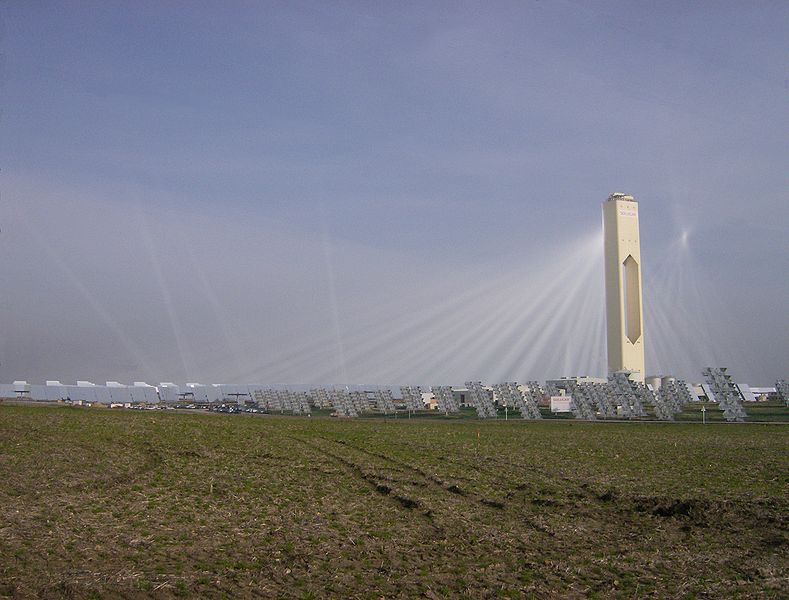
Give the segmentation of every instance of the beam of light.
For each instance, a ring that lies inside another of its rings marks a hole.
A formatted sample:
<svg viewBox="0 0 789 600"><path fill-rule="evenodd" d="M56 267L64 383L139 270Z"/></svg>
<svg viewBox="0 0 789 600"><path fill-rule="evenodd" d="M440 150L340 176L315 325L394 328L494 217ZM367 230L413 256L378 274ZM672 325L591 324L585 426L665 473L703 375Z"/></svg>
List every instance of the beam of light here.
<svg viewBox="0 0 789 600"><path fill-rule="evenodd" d="M153 238L150 234L150 228L144 213L140 210L139 214L143 245L147 251L162 298L179 354L185 378L190 381L197 372L191 353L181 330L180 323L170 291L162 271L160 262Z"/></svg>
<svg viewBox="0 0 789 600"><path fill-rule="evenodd" d="M476 355L477 361L485 359L493 364L484 367L494 379L515 377L523 372L523 353L531 346L540 345L541 328L551 330L550 315L558 309L560 317L554 319L560 321L566 314L561 303L557 308L556 298L561 297L565 299L564 305L573 305L576 300L568 283L573 277L567 278L568 271L561 261L557 263L546 262L542 273L533 275L526 284L518 282L505 290L503 297L514 299L509 304L514 310L516 314L508 315L509 310L504 311L498 328L492 327L481 334L478 344L469 344L460 356L473 365ZM532 293L532 286L539 290L538 294ZM508 360L508 355L516 358ZM557 271L562 274L557 276Z"/></svg>
<svg viewBox="0 0 789 600"><path fill-rule="evenodd" d="M605 291L603 273L602 250L590 265L587 282L582 292L583 302L576 320L578 342L575 355L571 353L569 345L565 356L567 361L564 365L563 373L571 373L574 366L578 374L598 374L605 375L607 368L604 321L605 317L604 298Z"/></svg>
<svg viewBox="0 0 789 600"><path fill-rule="evenodd" d="M337 297L335 276L330 244L325 224L326 220L324 218L324 227L322 239L323 243L323 250L326 266L327 284L331 315L336 347L336 373L341 376L341 381L348 383L345 349L343 341L342 329L340 325L339 311Z"/></svg>
<svg viewBox="0 0 789 600"><path fill-rule="evenodd" d="M569 354L562 343L561 360L551 368L557 370L581 359L587 364L600 364L600 321L602 300L595 306L586 287L599 288L599 235L577 244L568 254L551 259L531 262L527 265L501 271L495 277L487 278L483 269L461 277L451 276L434 282L434 288L398 297L388 306L375 305L355 316L355 322L342 338L351 380L400 381L427 383L449 379L451 374L464 378L472 370L481 375L498 375L510 377L521 372L520 358L507 367L498 357L505 353L521 354L524 349L519 344L533 345L535 338L539 339L541 324L557 308L556 297L563 298L557 323L581 318L577 327L585 339L566 343L574 349ZM336 346L332 336L324 335L294 351L260 365L248 377L293 377L308 371L313 381L328 381L337 375L331 358ZM550 335L560 336L563 332L549 326ZM435 297L437 290L443 298L437 302L425 301ZM587 315L596 315L594 321Z"/></svg>
<svg viewBox="0 0 789 600"><path fill-rule="evenodd" d="M539 362L547 368L560 369L557 356L550 358L545 345L549 336L560 339L557 327L572 317L570 307L576 307L580 297L576 292L584 286L583 277L579 276L578 268L583 269L585 256L570 250L569 255L539 262L537 271L529 270L529 277L521 279L518 271L513 271L506 286L501 288L499 295L488 299L487 308L499 317L498 325L486 323L476 329L476 335L455 354L461 364L477 365L480 377L487 375L493 379L516 378ZM532 360L524 360L523 350L534 349ZM521 357L508 362L507 354ZM555 366L547 367L546 362ZM583 241L578 246L586 246Z"/></svg>
<svg viewBox="0 0 789 600"><path fill-rule="evenodd" d="M518 303L522 301L519 294L520 290L513 286L512 276L505 275L492 280L471 280L481 287L482 293L442 321L431 323L414 342L418 349L419 358L414 377L426 378L441 370L439 366L466 363L475 364L475 369L481 369L489 347L501 329L506 328ZM476 373L468 373L466 377L477 377Z"/></svg>
<svg viewBox="0 0 789 600"><path fill-rule="evenodd" d="M435 288L397 297L389 306L376 305L360 312L343 337L347 375L356 380L426 383L469 375L470 370L489 380L518 377L525 374L539 378L549 371L560 375L605 373L605 332L600 237L596 236L569 248L562 256L525 268L504 269L495 278L475 277L449 277L435 282ZM711 360L721 362L707 326L694 331L693 322L712 322L711 315L703 316L708 301L685 256L688 245L681 239L653 262L654 268L645 270L645 340L650 372L672 373ZM332 361L336 346L336 335L322 337L255 369L263 377L271 373L270 367L285 378L308 372L321 381L338 376ZM436 291L444 289L443 297L435 302Z"/></svg>
<svg viewBox="0 0 789 600"><path fill-rule="evenodd" d="M573 343L556 337L555 327L567 317L569 308L577 302L576 292L583 288L577 270L585 265L588 258L589 240L582 241L577 246L565 255L547 263L541 277L532 281L544 290L541 296L534 297L532 302L524 307L522 318L513 329L520 333L509 344L509 350L504 352L500 361L502 375L509 373L526 373L528 377L537 376L536 370L541 367L558 370L560 365L552 364L552 360L539 360L545 357L550 349L549 342L553 339L553 344Z"/></svg>
<svg viewBox="0 0 789 600"><path fill-rule="evenodd" d="M601 238L596 235L568 246L560 256L510 268L497 268L495 277L486 278L484 270L460 276L455 274L433 281L429 289L407 290L389 303L363 307L343 329L338 312L334 312L334 331L254 368L255 374L265 378L275 373L281 378L298 377L307 372L312 381L328 381L342 375L348 381L394 381L416 383L450 382L471 375L489 380L556 375L605 373L605 323ZM689 257L689 236L682 235L654 259L644 275L645 341L649 372L689 375L687 369L695 371L708 361L719 363L731 352L721 352L720 334L715 333L715 292L707 289ZM341 339L345 373L337 373L337 339Z"/></svg>
<svg viewBox="0 0 789 600"><path fill-rule="evenodd" d="M535 306L549 313L553 304L551 294L563 290L563 297L570 296L569 305L588 295L567 294L567 289L583 288L585 278L574 288L568 288L563 279L569 271L568 266L582 264L588 253L586 246L580 254L572 256L567 266L559 259L559 268L544 268L543 272L552 276L531 278L542 293L535 298L529 285L523 283L520 270L506 273L497 279L494 286L489 281L473 282L483 294L468 294L463 305L456 306L452 312L440 315L440 319L434 320L410 338L393 345L389 343L378 352L367 352L371 345L365 344L365 353L355 365L369 373L374 372L381 378L407 377L412 382L416 379L426 382L440 378L447 379L447 372L459 372L464 364L475 365L474 369L484 368L489 371L494 368L495 358L509 345L507 341L520 326L513 319L518 316L524 322L539 321L542 317L535 312ZM416 314L419 322L420 306L410 306L402 310L408 315ZM387 371L371 368L375 363L388 365ZM451 287L441 285L453 298L457 292ZM584 271L588 273L594 268L591 264ZM359 334L364 341L364 330ZM349 353L349 362L355 364ZM562 276L554 274L558 270Z"/></svg>
<svg viewBox="0 0 789 600"><path fill-rule="evenodd" d="M235 340L236 336L232 332L225 310L218 298L200 262L195 255L193 238L184 234L183 228L179 227L173 230L180 240L179 246L185 249L188 259L200 285L200 289L212 312L221 332L226 349L226 356L235 364L236 374L244 371L242 364L238 344Z"/></svg>
<svg viewBox="0 0 789 600"><path fill-rule="evenodd" d="M364 331L373 331L376 335L363 337L371 344L359 348L362 352L392 344L412 342L416 338L425 338L424 334L437 322L453 321L457 322L470 317L470 313L475 305L489 297L491 288L495 289L501 278L485 279L473 273L463 278L442 280L437 286L437 295L434 288L429 295L423 289L409 296L401 294L394 303L374 311L372 315L360 318ZM440 296L441 300L437 302L426 301L426 297Z"/></svg>
<svg viewBox="0 0 789 600"><path fill-rule="evenodd" d="M52 247L48 239L39 232L36 228L28 227L26 220L21 223L27 231L36 241L38 246L43 248L49 258L81 295L101 321L112 333L118 340L126 351L146 373L151 374L156 372L146 357L146 353L129 337L91 291L76 275L68 265Z"/></svg>
<svg viewBox="0 0 789 600"><path fill-rule="evenodd" d="M555 299L564 295L567 289L567 274L578 264L572 259L568 262L547 260L540 263L538 272L529 272L526 277L514 273L508 286L503 291L501 302L507 309L502 311L499 326L491 328L483 334L483 338L491 349L488 353L496 365L492 367L493 379L511 378L522 375L521 366L516 364L507 365L506 359L497 358L508 348L515 352L521 345L530 343L534 338L539 325L555 306Z"/></svg>
<svg viewBox="0 0 789 600"><path fill-rule="evenodd" d="M685 226L674 241L655 259L655 269L645 271L645 319L648 323L646 342L648 364L658 368L661 374L678 374L687 378L698 378L702 367L710 365L752 365L752 360L743 352L741 343L728 330L733 320L718 290L709 282L703 270L695 261L690 240L692 228Z"/></svg>
<svg viewBox="0 0 789 600"><path fill-rule="evenodd" d="M484 282L472 287L463 287L461 282L449 281L440 286L454 291L440 302L424 304L423 291L408 297L402 294L385 306L376 305L355 316L356 333L347 345L353 354L353 358L375 356L389 348L409 345L414 336L434 322L451 315L486 293L486 286ZM321 364L323 357L331 354L335 345L335 336L331 333L318 336L287 353L259 365L245 374L245 378L278 372L284 378L290 373L309 370L318 381L325 381L329 373L316 371L316 366Z"/></svg>
<svg viewBox="0 0 789 600"><path fill-rule="evenodd" d="M693 306L694 299L688 296L689 289L684 279L685 263L681 254L681 245L673 242L655 262L656 266L645 282L645 319L648 323L646 347L651 373L659 369L659 374L675 374L690 375L684 371L698 359L694 354L693 349L710 343L703 338L709 333L698 315L698 307Z"/></svg>
<svg viewBox="0 0 789 600"><path fill-rule="evenodd" d="M543 317L542 322L542 329L538 335L529 345L528 352L524 355L523 360L526 365L537 364L540 356L549 356L547 363L555 374L559 374L559 364L566 345L584 343L580 336L574 335L568 338L562 335L561 326L571 319L580 296L586 292L583 277L577 276L566 284L562 291L562 296L558 303L553 307L550 314Z"/></svg>

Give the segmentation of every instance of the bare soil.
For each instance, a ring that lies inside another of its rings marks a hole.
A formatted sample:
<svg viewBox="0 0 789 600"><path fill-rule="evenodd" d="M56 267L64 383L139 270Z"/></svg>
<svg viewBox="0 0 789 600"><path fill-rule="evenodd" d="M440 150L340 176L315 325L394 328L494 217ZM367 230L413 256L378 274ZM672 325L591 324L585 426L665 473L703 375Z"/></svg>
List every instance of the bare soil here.
<svg viewBox="0 0 789 600"><path fill-rule="evenodd" d="M19 598L302 598L585 597L614 598L780 598L789 595L787 538L789 429L784 426L729 426L509 422L376 421L181 414L100 409L23 407L0 405L0 597Z"/></svg>

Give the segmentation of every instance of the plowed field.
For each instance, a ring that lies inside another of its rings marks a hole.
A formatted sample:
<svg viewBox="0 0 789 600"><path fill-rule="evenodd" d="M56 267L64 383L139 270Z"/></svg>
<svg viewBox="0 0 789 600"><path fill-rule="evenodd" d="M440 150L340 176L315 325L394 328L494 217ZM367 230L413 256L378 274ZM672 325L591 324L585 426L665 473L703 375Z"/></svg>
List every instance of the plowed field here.
<svg viewBox="0 0 789 600"><path fill-rule="evenodd" d="M659 598L786 597L789 592L787 528L789 521L789 429L783 425L614 424L563 422L356 421L316 418L188 414L100 409L0 406L0 598L326 597L586 597Z"/></svg>

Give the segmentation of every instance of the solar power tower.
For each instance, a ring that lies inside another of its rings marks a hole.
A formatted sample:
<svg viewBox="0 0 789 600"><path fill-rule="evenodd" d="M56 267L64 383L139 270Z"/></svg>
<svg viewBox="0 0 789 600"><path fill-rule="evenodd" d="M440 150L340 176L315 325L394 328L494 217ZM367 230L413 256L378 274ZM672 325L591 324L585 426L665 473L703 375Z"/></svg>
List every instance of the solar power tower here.
<svg viewBox="0 0 789 600"><path fill-rule="evenodd" d="M603 204L604 256L606 299L608 373L631 370L633 379L643 382L645 374L643 335L641 268L638 203L632 196L614 192Z"/></svg>

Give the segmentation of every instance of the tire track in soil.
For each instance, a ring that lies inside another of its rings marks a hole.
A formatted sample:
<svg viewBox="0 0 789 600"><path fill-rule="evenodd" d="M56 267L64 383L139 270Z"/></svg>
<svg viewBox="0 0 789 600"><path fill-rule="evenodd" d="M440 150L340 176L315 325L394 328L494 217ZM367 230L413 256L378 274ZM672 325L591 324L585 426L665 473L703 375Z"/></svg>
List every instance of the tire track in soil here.
<svg viewBox="0 0 789 600"><path fill-rule="evenodd" d="M381 495L388 496L399 502L404 509L411 510L421 507L426 509L422 513L433 527L444 532L447 527L455 528L459 526L466 529L473 526L471 519L475 517L474 504L501 515L507 507L505 503L471 492L428 472L421 468L382 453L371 451L351 444L346 441L317 436L317 438L333 446L353 451L371 458L384 462L384 468L391 468L417 476L418 481L399 480L379 474L367 472L363 466L324 447L300 438L294 438L338 461L374 488ZM440 512L428 506L422 501L413 499L401 493L392 494L393 488L385 483L403 483L441 492L437 499L443 506ZM518 514L519 521L538 533L552 537L556 534L548 527L522 514ZM440 525L436 522L442 515L452 515L449 523Z"/></svg>
<svg viewBox="0 0 789 600"><path fill-rule="evenodd" d="M292 436L287 437L292 440L303 444L331 458L343 466L355 476L361 479L381 495L389 498L406 511L415 511L420 508L426 509L419 512L429 524L440 531L444 529L434 522L434 511L421 501L405 495L386 483L403 483L399 480L370 473L363 466L326 448L305 439ZM325 441L334 442L325 438L319 438Z"/></svg>
<svg viewBox="0 0 789 600"><path fill-rule="evenodd" d="M568 494L572 498L596 498L605 492L596 493L587 482L581 483L567 476L548 477L539 467L525 464L508 462L492 456L485 456L479 458L488 464L501 467L505 470L526 473L528 479L554 487L559 483L574 490ZM523 482L516 485L513 490L508 492L503 501L488 498L483 495L468 491L428 473L420 468L381 453L374 452L355 446L344 441L326 440L342 444L353 448L363 453L379 458L415 472L430 481L454 493L461 495L474 497L483 505L501 509L506 508L506 501L512 498L516 492L521 492L529 489L529 487L538 488L537 484L530 486ZM533 503L539 505L558 505L560 501L546 499L544 493L538 492L532 499ZM444 456L442 460L465 470L474 466L449 456ZM472 481L470 478L452 477L456 480Z"/></svg>
<svg viewBox="0 0 789 600"><path fill-rule="evenodd" d="M406 462L382 453L372 451L356 446L345 441L330 440L325 438L320 438L327 441L331 441L353 449L368 456L380 459L388 463L390 463L402 469L410 471L421 477L435 488L475 501L484 506L500 510L506 507L504 503L464 489L458 485L442 479L436 475L429 473L423 469Z"/></svg>
<svg viewBox="0 0 789 600"><path fill-rule="evenodd" d="M726 501L722 502L707 498L701 497L635 493L625 493L612 484L602 485L597 482L580 481L566 475L557 474L555 478L549 478L538 472L537 467L521 463L509 463L489 456L491 463L533 474L551 486L559 485L567 490L564 498L552 498L548 495L539 495L531 499L534 504L551 506L582 505L584 500L588 501L599 507L624 515L644 514L657 517L682 519L707 527L710 513L718 514L721 521L720 514L727 513L747 515L762 507L762 502L758 499L750 499L746 502ZM520 484L514 488L518 491L526 490L527 486ZM510 491L508 498L515 494Z"/></svg>
<svg viewBox="0 0 789 600"><path fill-rule="evenodd" d="M510 500L520 493L524 493L533 505L543 507L554 507L583 504L585 501L592 502L596 505L607 506L613 501L628 501L628 504L636 504L642 499L638 498L626 498L610 485L602 487L586 481L580 481L569 476L557 473L553 476L546 475L543 469L537 466L516 462L509 462L493 456L485 456L484 459L487 463L501 468L524 478L529 481L521 481L514 485L505 495L505 501ZM453 458L447 458L453 465L463 467L467 465Z"/></svg>
<svg viewBox="0 0 789 600"><path fill-rule="evenodd" d="M538 484L531 485L522 482L506 493L503 500L492 499L480 494L463 489L434 475L430 474L421 468L379 452L371 451L351 444L344 440L334 440L321 437L321 439L351 448L369 456L380 459L413 472L445 491L472 499L480 505L499 512L510 509L508 502L519 493L524 493L532 505L542 509L554 510L560 507L571 507L590 510L589 501L597 505L610 506L610 501L605 495L610 491L597 492L586 482L580 483L563 474L553 478L545 475L538 467L517 463L511 463L492 456L479 457L487 464L528 474L527 478L537 480L554 491L542 491ZM558 532L552 527L533 518L525 512L519 510L518 517L519 521L538 533L554 538ZM450 457L444 457L444 460L462 468L470 468L469 464ZM573 491L566 492L566 498L556 497L557 489L565 486ZM469 504L462 504L462 508L469 508Z"/></svg>
<svg viewBox="0 0 789 600"><path fill-rule="evenodd" d="M752 521L752 527L767 520L770 525L781 526L777 518L773 524L765 514L770 511L761 499L749 499L743 502L730 500L722 502L703 497L632 493L625 493L612 484L602 485L594 482L580 481L559 473L553 478L547 477L534 466L521 463L510 463L495 457L485 457L492 464L529 474L553 487L560 486L566 490L564 499L549 493L543 493L538 489L536 495L532 494L531 502L537 506L558 507L574 506L583 510L593 510L592 506L618 514L625 518L648 516L684 521L686 527L692 526L709 527L713 520L723 529L736 527L738 522L744 519ZM506 495L507 499L514 497L515 493L528 490L528 486L521 483ZM453 464L463 466L460 461L452 460Z"/></svg>
<svg viewBox="0 0 789 600"><path fill-rule="evenodd" d="M354 449L364 454L380 459L416 473L446 492L474 500L481 506L500 512L508 508L506 502L498 501L464 489L457 485L443 480L437 476L428 473L423 469L379 452L374 452L354 445L347 442L321 438L327 441L334 442ZM521 523L525 524L532 530L550 537L555 537L556 533L549 527L542 523L536 521L522 512L518 517ZM457 460L445 457L445 459L467 469L469 465ZM544 498L532 498L532 503L537 504L542 500L546 504ZM490 459L490 464L504 464L503 461ZM468 503L462 503L461 508L469 508ZM508 494L507 499L512 498L513 494ZM520 486L516 489L526 489ZM547 479L541 475L542 479Z"/></svg>

